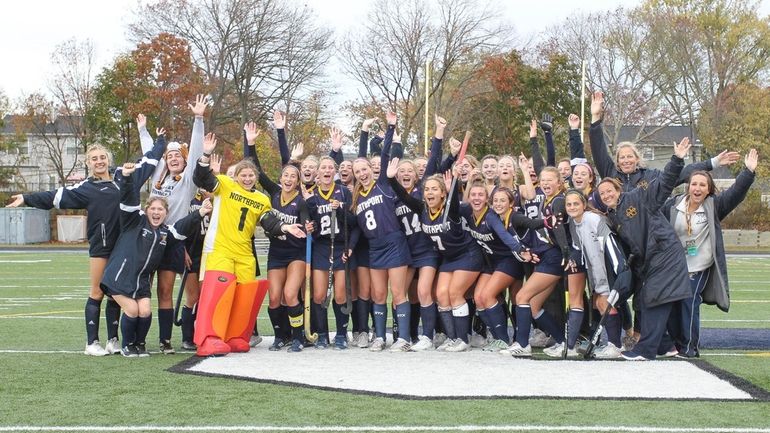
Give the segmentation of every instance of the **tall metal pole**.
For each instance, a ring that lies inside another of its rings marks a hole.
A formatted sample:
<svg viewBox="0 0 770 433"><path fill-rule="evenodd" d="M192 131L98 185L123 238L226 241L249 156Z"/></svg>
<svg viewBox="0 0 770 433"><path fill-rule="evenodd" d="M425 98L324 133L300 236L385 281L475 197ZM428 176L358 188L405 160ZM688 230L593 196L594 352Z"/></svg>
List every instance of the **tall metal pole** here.
<svg viewBox="0 0 770 433"><path fill-rule="evenodd" d="M424 155L428 156L429 142L429 99L431 83L430 81L431 77L431 61L426 59L425 72L425 98L424 111L425 115L424 122Z"/></svg>
<svg viewBox="0 0 770 433"><path fill-rule="evenodd" d="M585 80L586 62L584 59L582 62L581 91L581 100L580 123L580 130L581 142L584 142L584 123L585 101Z"/></svg>

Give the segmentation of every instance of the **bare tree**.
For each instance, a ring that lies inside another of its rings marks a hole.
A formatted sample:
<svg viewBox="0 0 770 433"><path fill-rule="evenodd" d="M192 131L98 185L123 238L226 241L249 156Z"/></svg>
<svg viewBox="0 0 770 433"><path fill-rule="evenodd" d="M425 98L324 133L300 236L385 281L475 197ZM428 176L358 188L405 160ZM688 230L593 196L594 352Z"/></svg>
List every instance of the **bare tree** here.
<svg viewBox="0 0 770 433"><path fill-rule="evenodd" d="M264 119L280 101L290 107L295 101L309 96L318 86L322 77L321 73L331 45L331 31L314 24L312 10L304 6L298 7L276 0L202 0L198 1L176 0L159 0L141 8L130 31L136 41L148 39L162 29L185 39L190 43L193 59L213 88L211 118L215 124L237 122L242 124L249 119Z"/></svg>
<svg viewBox="0 0 770 433"><path fill-rule="evenodd" d="M661 86L659 82L662 74L660 65L665 59L648 57L645 47L652 37L647 27L631 18L627 10L619 8L612 11L573 16L548 31L557 49L567 54L578 63L586 62L586 84L590 90L603 90L606 100L605 132L610 143L617 143L621 127L628 125L640 126L634 141L640 141L652 135L672 121L665 99L666 88Z"/></svg>
<svg viewBox="0 0 770 433"><path fill-rule="evenodd" d="M466 74L455 74L452 79L460 85L465 80L470 80L476 68L466 66L470 62L477 62L482 53L496 51L507 36L507 29L497 24L499 16L490 3L471 0L440 0L436 6L419 0L376 0L362 27L347 35L341 45L339 54L346 72L363 87L367 98L377 106L382 100L388 106L380 108L398 110L402 135L407 138L411 132L425 133L419 123L424 105L425 82L423 72L426 61L430 60L433 66L433 75L429 93L438 108L449 103L444 98L444 84L457 65L463 63ZM453 105L463 101L452 100Z"/></svg>
<svg viewBox="0 0 770 433"><path fill-rule="evenodd" d="M86 129L86 122L81 121L89 110L93 97L95 74L93 70L95 59L94 46L91 40L80 41L71 39L58 45L51 55L51 60L55 70L49 84L49 89L54 99L58 111L57 122L64 122L67 130L74 135L79 144L78 148L81 154L85 154L90 142L89 133Z"/></svg>

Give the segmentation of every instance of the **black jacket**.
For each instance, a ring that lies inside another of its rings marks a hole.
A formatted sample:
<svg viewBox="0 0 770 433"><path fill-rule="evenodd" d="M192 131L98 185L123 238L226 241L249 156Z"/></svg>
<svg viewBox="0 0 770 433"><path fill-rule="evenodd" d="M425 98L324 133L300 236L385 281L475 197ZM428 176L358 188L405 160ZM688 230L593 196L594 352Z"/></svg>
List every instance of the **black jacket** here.
<svg viewBox="0 0 770 433"><path fill-rule="evenodd" d="M122 175L119 167L115 174L115 180L102 180L94 178L90 178L70 187L61 187L56 190L22 195L27 206L43 209L50 209L54 207L61 209L87 209L87 234L89 242L89 257L108 257L111 252L120 233L120 225L118 208L121 198L121 193L118 184ZM164 136L159 136L156 140L153 148L140 159L133 175L137 181L133 184L138 190L142 185L153 173L165 149L166 142Z"/></svg>
<svg viewBox="0 0 770 433"><path fill-rule="evenodd" d="M636 295L640 306L648 308L687 298L691 295L684 249L668 219L660 210L676 184L685 162L674 155L666 166L660 177L651 181L647 188L637 187L629 192L621 193L618 204L615 209L608 209L607 215L611 227L619 236L634 257L632 268L635 278L642 280Z"/></svg>
<svg viewBox="0 0 770 433"><path fill-rule="evenodd" d="M152 275L162 261L165 248L170 244L184 240L195 233L200 227L201 218L199 212L194 212L183 218L170 227L163 224L156 228L150 224L144 212L140 209L138 189L133 187L132 176L122 177L121 187L122 195L120 206L120 220L121 230L120 235L109 259L101 281L101 286L107 295L118 294L136 298L138 294L143 293L149 296Z"/></svg>

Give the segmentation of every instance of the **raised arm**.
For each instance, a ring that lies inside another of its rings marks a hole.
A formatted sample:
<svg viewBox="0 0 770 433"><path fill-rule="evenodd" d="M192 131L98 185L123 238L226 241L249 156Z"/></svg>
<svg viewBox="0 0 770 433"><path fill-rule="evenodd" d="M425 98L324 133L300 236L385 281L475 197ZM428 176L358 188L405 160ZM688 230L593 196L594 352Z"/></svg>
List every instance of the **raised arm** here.
<svg viewBox="0 0 770 433"><path fill-rule="evenodd" d="M329 155L335 162L338 166L344 161L343 154L341 150L343 142L343 135L340 129L335 126L330 129L331 148L329 154Z"/></svg>
<svg viewBox="0 0 770 433"><path fill-rule="evenodd" d="M604 139L604 135L602 126L603 110L603 105L604 101L602 92L597 91L592 95L591 110L591 124L589 128L589 140L594 164L600 177L607 177L611 176L617 171L616 166L609 153Z"/></svg>
<svg viewBox="0 0 770 433"><path fill-rule="evenodd" d="M358 158L366 158L368 154L368 150L369 134L371 126L377 118L368 118L370 119L365 119L362 125L361 134L359 140L359 145Z"/></svg>
<svg viewBox="0 0 770 433"><path fill-rule="evenodd" d="M153 146L153 140L151 136L146 127L146 117L141 113L137 115L136 122L139 135L140 142L142 153L146 153L150 151Z"/></svg>
<svg viewBox="0 0 770 433"><path fill-rule="evenodd" d="M570 114L568 119L569 127L569 133L570 163L572 167L578 164L587 162L584 147L580 133L580 118L575 114Z"/></svg>
<svg viewBox="0 0 770 433"><path fill-rule="evenodd" d="M441 163L439 167L439 173L444 173L449 170L451 170L462 147L462 143L458 140L453 137L451 137L449 141L450 153Z"/></svg>
<svg viewBox="0 0 770 433"><path fill-rule="evenodd" d="M203 95L197 95L195 105L189 104L188 105L195 117L190 142L189 152L187 160L187 164L184 172L186 176L191 176L195 170L196 166L196 162L203 155L204 127L204 123L203 118L207 104L207 98Z"/></svg>
<svg viewBox="0 0 770 433"><path fill-rule="evenodd" d="M289 149L285 131L286 119L285 115L279 110L274 110L273 122L276 132L278 143L279 151L281 158L281 165L283 166L287 164L291 161L292 157L291 153Z"/></svg>
<svg viewBox="0 0 770 433"><path fill-rule="evenodd" d="M396 113L389 111L386 115L386 119L388 123L384 139L383 146L380 156L380 167L387 167L390 160L390 152L393 141L397 119ZM378 180L385 179L385 173L381 170L378 177Z"/></svg>
<svg viewBox="0 0 770 433"><path fill-rule="evenodd" d="M196 164L193 179L195 185L204 189L210 192L214 192L218 187L219 183L216 177L212 172L209 165L210 160L210 156L216 145L216 138L213 133L209 133L205 137L203 145L203 154Z"/></svg>
<svg viewBox="0 0 770 433"><path fill-rule="evenodd" d="M540 123L540 127L543 131L545 137L546 149L546 164L549 166L556 166L555 146L554 145L552 132L553 128L553 118L550 114L544 113Z"/></svg>
<svg viewBox="0 0 770 433"><path fill-rule="evenodd" d="M689 138L685 137L678 144L674 143L674 153L660 176L651 182L646 190L638 186L635 190L641 190L644 199L649 205L652 210L658 210L665 202L669 197L674 187L676 187L679 176L684 166L684 159L691 146L689 142Z"/></svg>
<svg viewBox="0 0 770 433"><path fill-rule="evenodd" d="M531 156L535 173L539 176L540 173L543 167L545 167L545 162L543 159L539 145L537 137L537 121L534 119L532 119L530 125L530 138Z"/></svg>
<svg viewBox="0 0 770 433"><path fill-rule="evenodd" d="M744 200L755 178L755 172L758 161L758 154L755 149L751 149L745 158L745 168L738 174L733 185L721 193L715 196L715 210L717 218L722 220Z"/></svg>
<svg viewBox="0 0 770 433"><path fill-rule="evenodd" d="M530 162L522 152L519 157L519 167L522 173L522 177L524 182L522 185L519 185L519 195L522 200L533 200L536 194L535 188L532 181L529 172Z"/></svg>
<svg viewBox="0 0 770 433"><path fill-rule="evenodd" d="M122 174L117 182L121 191L121 199L119 207L121 212L120 217L121 230L123 231L138 224L141 220L140 194L139 189L134 186L133 174L137 165L133 163L126 163L121 167Z"/></svg>
<svg viewBox="0 0 770 433"><path fill-rule="evenodd" d="M398 170L399 158L393 158L388 164L385 171L389 182L394 191L400 200L416 214L420 214L424 209L424 203L420 200L410 195L400 183L395 178Z"/></svg>

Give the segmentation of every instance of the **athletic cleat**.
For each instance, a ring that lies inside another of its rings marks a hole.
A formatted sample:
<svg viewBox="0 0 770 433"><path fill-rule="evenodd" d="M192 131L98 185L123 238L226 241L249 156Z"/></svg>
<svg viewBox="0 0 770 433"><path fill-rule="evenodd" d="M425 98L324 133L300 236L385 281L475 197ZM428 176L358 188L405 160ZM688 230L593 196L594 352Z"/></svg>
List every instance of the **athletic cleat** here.
<svg viewBox="0 0 770 433"><path fill-rule="evenodd" d="M99 340L94 340L93 342L85 347L84 354L92 356L105 356L111 354L101 346Z"/></svg>
<svg viewBox="0 0 770 433"><path fill-rule="evenodd" d="M353 345L354 345L359 348L365 349L365 348L369 347L369 343L368 334L367 332L359 332L357 340L353 340Z"/></svg>
<svg viewBox="0 0 770 433"><path fill-rule="evenodd" d="M543 353L548 356L554 358L562 358L564 349L564 345L567 343L558 343L550 347L543 349ZM579 354L575 348L571 349L567 349L567 358L577 358Z"/></svg>
<svg viewBox="0 0 770 433"><path fill-rule="evenodd" d="M621 350L609 341L606 345L595 348L594 352L594 356L598 359L616 359L621 358Z"/></svg>
<svg viewBox="0 0 770 433"><path fill-rule="evenodd" d="M402 338L398 338L391 346L390 348L390 352L408 352L412 351L411 345L409 342Z"/></svg>
<svg viewBox="0 0 770 433"><path fill-rule="evenodd" d="M443 333L436 333L433 339L433 343L435 348L438 348L444 344L447 339L446 335Z"/></svg>
<svg viewBox="0 0 770 433"><path fill-rule="evenodd" d="M280 351L284 349L289 343L289 341L279 338L275 338L273 344L269 347L268 351Z"/></svg>
<svg viewBox="0 0 770 433"><path fill-rule="evenodd" d="M448 347L444 350L447 352L463 352L471 350L471 345L459 338L454 340L451 346Z"/></svg>
<svg viewBox="0 0 770 433"><path fill-rule="evenodd" d="M434 350L434 346L431 339L424 335L420 335L417 342L411 346L411 350L417 352Z"/></svg>
<svg viewBox="0 0 770 433"><path fill-rule="evenodd" d="M169 340L164 340L160 342L160 352L163 354L167 355L171 355L176 353L171 344Z"/></svg>
<svg viewBox="0 0 770 433"><path fill-rule="evenodd" d="M499 352L502 354L510 355L514 357L532 357L532 348L530 344L525 347L521 347L518 342L514 342L513 344L506 349Z"/></svg>
<svg viewBox="0 0 770 433"><path fill-rule="evenodd" d="M350 343L352 345L356 345L358 339L359 333L360 332L352 332Z"/></svg>
<svg viewBox="0 0 770 433"><path fill-rule="evenodd" d="M197 346L192 342L187 341L183 341L181 345L181 349L187 351L193 351L197 350Z"/></svg>
<svg viewBox="0 0 770 433"><path fill-rule="evenodd" d="M442 344L435 349L438 351L446 351L453 345L454 345L456 340L447 338L445 336L445 338Z"/></svg>
<svg viewBox="0 0 770 433"><path fill-rule="evenodd" d="M251 347L248 341L245 340L245 338L238 337L234 337L226 341L226 344L230 347L230 351L236 353L245 353L250 351Z"/></svg>
<svg viewBox="0 0 770 433"><path fill-rule="evenodd" d="M137 353L139 357L149 357L150 355L146 348L146 346L143 342L142 344L138 344L134 346Z"/></svg>
<svg viewBox="0 0 770 433"><path fill-rule="evenodd" d="M298 339L294 339L288 349L288 352L300 352L303 350L303 346L302 341Z"/></svg>
<svg viewBox="0 0 770 433"><path fill-rule="evenodd" d="M622 351L621 354L622 358L629 361L648 361L651 360L633 351Z"/></svg>
<svg viewBox="0 0 770 433"><path fill-rule="evenodd" d="M508 344L501 340L493 340L481 349L483 351L488 352L492 352L496 353L502 350L506 350L508 348Z"/></svg>
<svg viewBox="0 0 770 433"><path fill-rule="evenodd" d="M469 340L469 343L470 347L481 348L485 347L487 344L487 338L482 336L478 334L472 334Z"/></svg>
<svg viewBox="0 0 770 433"><path fill-rule="evenodd" d="M202 344L198 346L196 351L196 355L201 357L214 356L220 356L228 354L231 350L230 346L217 337L209 336L204 340Z"/></svg>
<svg viewBox="0 0 770 433"><path fill-rule="evenodd" d="M136 346L132 345L130 345L121 348L121 355L125 357L138 357L139 355Z"/></svg>
<svg viewBox="0 0 770 433"><path fill-rule="evenodd" d="M556 341L552 338L539 329L535 328L530 336L529 342L529 346L536 348L544 348L553 345Z"/></svg>
<svg viewBox="0 0 770 433"><path fill-rule="evenodd" d="M119 354L121 353L122 348L120 343L116 336L108 341L105 347L105 349L110 355Z"/></svg>
<svg viewBox="0 0 770 433"><path fill-rule="evenodd" d="M344 350L348 349L348 345L347 336L345 335L336 335L334 339L334 349L339 350Z"/></svg>
<svg viewBox="0 0 770 433"><path fill-rule="evenodd" d="M385 347L385 340L377 336L369 347L370 352L378 352L383 351Z"/></svg>
<svg viewBox="0 0 770 433"><path fill-rule="evenodd" d="M255 347L261 343L262 341L262 337L259 335L251 335L249 341L250 348L251 347Z"/></svg>

